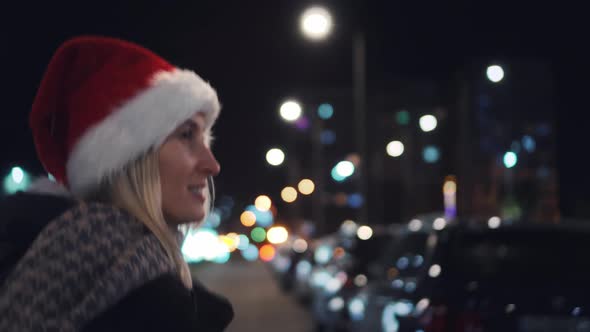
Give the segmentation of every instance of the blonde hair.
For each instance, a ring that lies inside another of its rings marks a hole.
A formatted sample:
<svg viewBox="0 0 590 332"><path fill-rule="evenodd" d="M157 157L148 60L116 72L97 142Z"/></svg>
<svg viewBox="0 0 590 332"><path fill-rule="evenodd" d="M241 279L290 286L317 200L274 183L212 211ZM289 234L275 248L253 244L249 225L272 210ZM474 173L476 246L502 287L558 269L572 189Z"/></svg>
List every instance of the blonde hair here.
<svg viewBox="0 0 590 332"><path fill-rule="evenodd" d="M119 172L110 176L103 182L98 190L87 198L98 200L112 204L127 211L133 215L141 222L157 237L164 248L168 256L174 264L183 283L188 288L192 288L192 280L188 264L184 260L180 249L181 241L178 235L179 230L167 224L162 209L162 199L159 170L158 155L156 150L150 150L128 165ZM183 225L185 232L190 226ZM207 195L208 203L212 198ZM209 204L204 204L207 210Z"/></svg>

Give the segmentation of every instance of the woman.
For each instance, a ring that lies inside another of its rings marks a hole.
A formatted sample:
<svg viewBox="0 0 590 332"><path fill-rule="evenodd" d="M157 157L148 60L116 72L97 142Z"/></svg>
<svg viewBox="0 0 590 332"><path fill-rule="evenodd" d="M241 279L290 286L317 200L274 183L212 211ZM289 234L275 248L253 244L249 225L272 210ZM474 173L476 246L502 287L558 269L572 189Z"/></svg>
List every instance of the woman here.
<svg viewBox="0 0 590 332"><path fill-rule="evenodd" d="M210 150L211 128L220 111L219 101L213 88L192 71L178 69L150 51L132 43L112 38L85 36L69 40L57 50L48 67L33 104L30 121L38 156L47 171L72 194L67 197L28 192L11 196L1 203L0 245L7 249L0 259L0 331L222 331L234 315L228 301L209 292L192 280L189 269L180 252L182 235L178 228L203 220L212 201L212 176L219 174L220 166Z"/></svg>

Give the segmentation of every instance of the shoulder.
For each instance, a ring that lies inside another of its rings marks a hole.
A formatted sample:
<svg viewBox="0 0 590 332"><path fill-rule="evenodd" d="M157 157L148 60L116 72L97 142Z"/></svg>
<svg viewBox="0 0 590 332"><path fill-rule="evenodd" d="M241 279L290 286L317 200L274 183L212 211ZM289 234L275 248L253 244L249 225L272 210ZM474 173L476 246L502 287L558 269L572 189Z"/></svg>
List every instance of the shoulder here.
<svg viewBox="0 0 590 332"><path fill-rule="evenodd" d="M123 299L93 320L83 330L87 332L102 331L128 331L132 330L153 331L198 331L198 321L194 301L190 290L186 289L178 277L172 274L166 274L147 283L127 295Z"/></svg>
<svg viewBox="0 0 590 332"><path fill-rule="evenodd" d="M131 330L152 331L196 331L219 332L224 330L233 318L233 309L227 300L206 290L203 286L196 283L192 291L187 289L176 275L168 274L155 279L130 293L124 298L88 324L84 330L85 332L106 331L127 331Z"/></svg>

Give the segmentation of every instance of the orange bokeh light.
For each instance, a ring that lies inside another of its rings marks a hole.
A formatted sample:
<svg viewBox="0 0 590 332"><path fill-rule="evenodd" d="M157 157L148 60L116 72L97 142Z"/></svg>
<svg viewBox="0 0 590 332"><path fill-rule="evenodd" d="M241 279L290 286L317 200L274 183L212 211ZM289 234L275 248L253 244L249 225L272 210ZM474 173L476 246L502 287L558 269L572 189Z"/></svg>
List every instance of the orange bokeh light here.
<svg viewBox="0 0 590 332"><path fill-rule="evenodd" d="M272 245L268 244L266 244L261 247L259 251L260 259L266 262L268 262L272 260L274 258L275 254L275 249Z"/></svg>

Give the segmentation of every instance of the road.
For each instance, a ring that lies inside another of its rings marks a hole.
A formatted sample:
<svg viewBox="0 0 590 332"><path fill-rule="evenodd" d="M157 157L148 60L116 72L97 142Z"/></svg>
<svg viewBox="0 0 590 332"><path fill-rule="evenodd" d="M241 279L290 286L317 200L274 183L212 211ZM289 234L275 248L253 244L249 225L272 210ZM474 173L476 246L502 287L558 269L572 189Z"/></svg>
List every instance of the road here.
<svg viewBox="0 0 590 332"><path fill-rule="evenodd" d="M282 293L278 287L269 269L261 262L232 261L226 264L220 265L211 263L199 265L192 269L194 275L211 290L224 295L231 301L234 307L235 315L234 319L228 328L226 332L274 332L278 331L285 332L312 332L312 321L306 310L287 294Z"/></svg>

